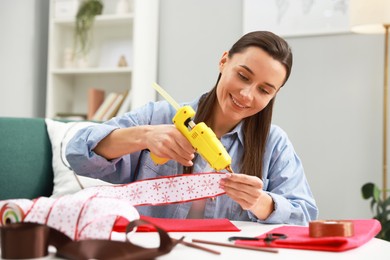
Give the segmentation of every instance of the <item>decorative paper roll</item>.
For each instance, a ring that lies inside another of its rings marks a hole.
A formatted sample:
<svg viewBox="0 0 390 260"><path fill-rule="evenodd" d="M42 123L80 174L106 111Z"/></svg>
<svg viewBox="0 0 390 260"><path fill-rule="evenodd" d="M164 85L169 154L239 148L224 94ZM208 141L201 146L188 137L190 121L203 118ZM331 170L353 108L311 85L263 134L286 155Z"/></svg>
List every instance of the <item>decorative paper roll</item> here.
<svg viewBox="0 0 390 260"><path fill-rule="evenodd" d="M0 226L3 226L7 224L14 223L22 222L25 216L24 212L23 211L17 204L11 202L9 203L5 203L0 209L0 214L1 218L0 222Z"/></svg>
<svg viewBox="0 0 390 260"><path fill-rule="evenodd" d="M352 222L350 221L328 220L317 220L319 221L315 221L309 222L309 236L314 238L325 237L341 236L342 237L349 237L354 235L354 227Z"/></svg>

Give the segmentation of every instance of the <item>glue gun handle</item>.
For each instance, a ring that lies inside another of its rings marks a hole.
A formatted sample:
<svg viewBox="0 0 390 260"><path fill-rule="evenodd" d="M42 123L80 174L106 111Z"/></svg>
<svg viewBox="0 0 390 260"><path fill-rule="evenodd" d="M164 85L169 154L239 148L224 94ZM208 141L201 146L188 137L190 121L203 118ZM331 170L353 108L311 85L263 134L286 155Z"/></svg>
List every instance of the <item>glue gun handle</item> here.
<svg viewBox="0 0 390 260"><path fill-rule="evenodd" d="M167 158L161 158L157 156L152 153L150 154L151 158L155 164L159 165L163 165L164 164L168 161L170 160Z"/></svg>

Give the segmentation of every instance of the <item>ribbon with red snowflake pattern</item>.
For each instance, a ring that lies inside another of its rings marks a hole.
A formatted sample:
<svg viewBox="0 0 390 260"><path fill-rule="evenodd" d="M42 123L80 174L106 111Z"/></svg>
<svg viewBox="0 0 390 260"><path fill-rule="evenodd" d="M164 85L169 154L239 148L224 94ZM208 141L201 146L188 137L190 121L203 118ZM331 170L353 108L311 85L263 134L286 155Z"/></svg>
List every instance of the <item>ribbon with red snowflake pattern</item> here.
<svg viewBox="0 0 390 260"><path fill-rule="evenodd" d="M132 183L119 185L90 187L71 195L67 195L57 198L40 197L33 200L23 199L0 200L0 225L16 222L29 222L45 224L62 232L74 240L91 239L112 239L112 231L116 220L120 217L125 218L130 222L140 217L134 206L145 205L160 205L185 202L218 196L225 193L219 186L220 180L226 177L226 173L204 173L198 174L177 175L137 181ZM126 237L117 237L123 241Z"/></svg>

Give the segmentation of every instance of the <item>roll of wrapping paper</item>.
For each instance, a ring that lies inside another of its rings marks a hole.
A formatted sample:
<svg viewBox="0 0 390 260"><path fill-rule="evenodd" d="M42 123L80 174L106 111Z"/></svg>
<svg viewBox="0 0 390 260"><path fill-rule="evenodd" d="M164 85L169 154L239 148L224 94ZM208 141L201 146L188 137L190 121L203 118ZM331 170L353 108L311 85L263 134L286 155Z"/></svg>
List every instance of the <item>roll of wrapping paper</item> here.
<svg viewBox="0 0 390 260"><path fill-rule="evenodd" d="M1 207L0 208L0 218L1 216L0 222L0 226L3 226L7 224L14 223L22 222L25 216L25 215L22 209L15 203L10 202L5 204Z"/></svg>
<svg viewBox="0 0 390 260"><path fill-rule="evenodd" d="M320 220L316 221L313 221L309 222L309 236L314 238L327 237L341 236L342 237L350 237L354 235L354 227L353 222L349 221L337 220Z"/></svg>

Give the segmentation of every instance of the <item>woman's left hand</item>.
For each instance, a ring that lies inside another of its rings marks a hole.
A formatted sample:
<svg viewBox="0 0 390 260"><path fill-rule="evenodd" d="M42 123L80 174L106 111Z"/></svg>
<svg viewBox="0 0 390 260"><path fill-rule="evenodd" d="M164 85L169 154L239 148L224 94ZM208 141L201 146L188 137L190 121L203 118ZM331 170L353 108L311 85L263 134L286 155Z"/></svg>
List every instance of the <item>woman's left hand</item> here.
<svg viewBox="0 0 390 260"><path fill-rule="evenodd" d="M263 183L261 179L255 176L251 176L243 174L230 174L230 176L226 178L221 180L220 185L223 190L225 190L226 194L235 201L245 210L249 210L253 212L258 218L263 220L267 218L272 212L274 208L273 201L271 197L267 193L263 191Z"/></svg>

